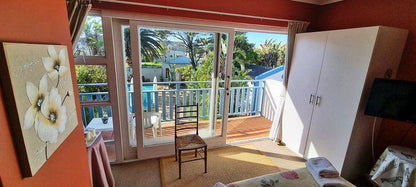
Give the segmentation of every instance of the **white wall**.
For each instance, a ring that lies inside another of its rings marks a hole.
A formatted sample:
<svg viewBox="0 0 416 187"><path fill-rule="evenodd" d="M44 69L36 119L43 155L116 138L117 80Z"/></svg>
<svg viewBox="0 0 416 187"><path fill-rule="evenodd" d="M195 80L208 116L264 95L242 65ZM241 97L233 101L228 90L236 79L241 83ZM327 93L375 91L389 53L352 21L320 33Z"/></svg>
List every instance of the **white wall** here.
<svg viewBox="0 0 416 187"><path fill-rule="evenodd" d="M142 77L143 75L145 79L150 79L150 81L154 81L153 80L156 75L158 81L160 81L160 79L162 75L162 69L160 68L142 68L141 73ZM142 81L144 81L143 79Z"/></svg>
<svg viewBox="0 0 416 187"><path fill-rule="evenodd" d="M279 107L279 102L281 102L280 97L283 88L282 81L282 76L284 72L285 71L281 71L281 72L275 74L268 77L264 79L265 81L265 85L263 99L262 110L261 115L267 119L271 121L274 120L277 110L278 105Z"/></svg>
<svg viewBox="0 0 416 187"><path fill-rule="evenodd" d="M174 71L174 68L171 69L169 65L170 64L165 63L162 63L162 73L164 81L168 81L166 77L166 68L170 69L171 72ZM175 68L185 67L186 66L191 65L189 64L175 64ZM174 76L175 81L180 81L180 77L179 79L176 79ZM158 79L159 81L159 76Z"/></svg>

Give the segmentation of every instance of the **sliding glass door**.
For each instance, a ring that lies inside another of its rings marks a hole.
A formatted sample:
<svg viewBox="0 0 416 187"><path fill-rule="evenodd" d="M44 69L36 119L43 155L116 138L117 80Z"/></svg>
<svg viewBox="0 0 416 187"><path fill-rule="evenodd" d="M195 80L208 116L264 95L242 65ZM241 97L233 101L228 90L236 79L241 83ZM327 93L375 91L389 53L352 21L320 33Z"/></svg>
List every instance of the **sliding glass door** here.
<svg viewBox="0 0 416 187"><path fill-rule="evenodd" d="M129 26L123 26L122 31L124 40L123 44L125 64L124 63L127 119L129 130L129 145L137 148L137 159L143 159L170 155L174 154L174 124L175 118L174 109L175 105L199 105L199 111L198 115L200 123L199 133L210 146L224 146L226 133L223 121L221 117L226 116L228 111L223 103L227 102L226 90L229 83L226 75L229 68L227 56L229 50L228 41L232 38L233 34L232 30L215 29L196 26L135 21L130 21ZM185 132L185 134L196 133L192 131Z"/></svg>

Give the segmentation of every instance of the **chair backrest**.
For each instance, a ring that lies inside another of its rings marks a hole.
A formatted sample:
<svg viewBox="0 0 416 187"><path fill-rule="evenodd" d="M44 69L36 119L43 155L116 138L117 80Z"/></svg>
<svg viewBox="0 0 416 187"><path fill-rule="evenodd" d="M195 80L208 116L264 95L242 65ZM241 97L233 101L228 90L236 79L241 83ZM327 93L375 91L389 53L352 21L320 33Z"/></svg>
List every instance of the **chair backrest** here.
<svg viewBox="0 0 416 187"><path fill-rule="evenodd" d="M158 124L161 123L161 114L158 112L143 112L143 117L144 127L145 129L150 128L154 126L160 125ZM153 121L152 119L153 116Z"/></svg>
<svg viewBox="0 0 416 187"><path fill-rule="evenodd" d="M198 120L199 108L198 104L194 105L185 105L179 106L181 105L175 105L175 138L177 137L178 131L186 130L191 129L195 129L196 131L196 135L198 135L199 134L198 129ZM186 120L187 121L182 121L182 120Z"/></svg>

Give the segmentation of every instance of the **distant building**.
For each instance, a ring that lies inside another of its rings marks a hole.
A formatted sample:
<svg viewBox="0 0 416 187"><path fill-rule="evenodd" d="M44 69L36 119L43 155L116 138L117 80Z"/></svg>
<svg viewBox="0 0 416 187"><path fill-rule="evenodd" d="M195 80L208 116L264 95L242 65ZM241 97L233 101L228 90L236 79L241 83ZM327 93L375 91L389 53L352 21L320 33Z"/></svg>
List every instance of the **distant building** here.
<svg viewBox="0 0 416 187"><path fill-rule="evenodd" d="M271 69L256 76L255 77L254 79L257 80L268 80L283 81L284 73L284 65L281 65L281 66L274 68Z"/></svg>
<svg viewBox="0 0 416 187"><path fill-rule="evenodd" d="M182 56L186 56L186 47L182 42L176 41L163 41L163 45L167 47L167 52L159 59L156 61L166 62Z"/></svg>
<svg viewBox="0 0 416 187"><path fill-rule="evenodd" d="M165 62L162 62L163 78L163 79L168 80L169 80L169 77L170 76L172 75L171 71L174 71L174 68L178 68L183 67L190 65L191 65L190 60L188 57L184 56L179 56L179 57L171 59ZM176 75L170 79L170 80L179 81L180 79L180 75L178 74L174 74Z"/></svg>

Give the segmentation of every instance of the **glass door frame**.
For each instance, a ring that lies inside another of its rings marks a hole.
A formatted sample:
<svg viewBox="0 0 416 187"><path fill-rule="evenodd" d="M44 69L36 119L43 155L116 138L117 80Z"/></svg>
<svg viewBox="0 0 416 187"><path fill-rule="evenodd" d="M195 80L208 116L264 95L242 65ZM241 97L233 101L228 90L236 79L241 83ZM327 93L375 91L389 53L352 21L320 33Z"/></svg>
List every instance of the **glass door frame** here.
<svg viewBox="0 0 416 187"><path fill-rule="evenodd" d="M217 45L220 40L218 40L217 33L221 33L228 34L227 57L225 74L224 78L225 82L224 86L225 92L223 113L221 135L205 139L206 142L209 148L216 147L221 147L226 145L226 138L229 104L229 88L231 85L231 73L234 36L234 29L221 28L205 26L186 24L169 23L149 21L143 21L129 20L130 27L131 41L131 51L133 74L133 79L141 81L134 81L134 89L137 93L134 94L135 103L140 103L135 106L136 119L137 149L137 159L141 160L145 159L169 156L174 154L174 143L163 144L159 145L147 146L144 145L143 137L142 102L141 85L142 81L141 74L141 58L139 53L140 49L139 36L139 27L146 27L168 29L187 30L203 32L214 32L216 37L215 49L213 49L218 51L214 57L214 67L218 67L219 63L218 45ZM216 115L216 112L212 114L212 111L209 115ZM218 88L215 93L218 94Z"/></svg>

